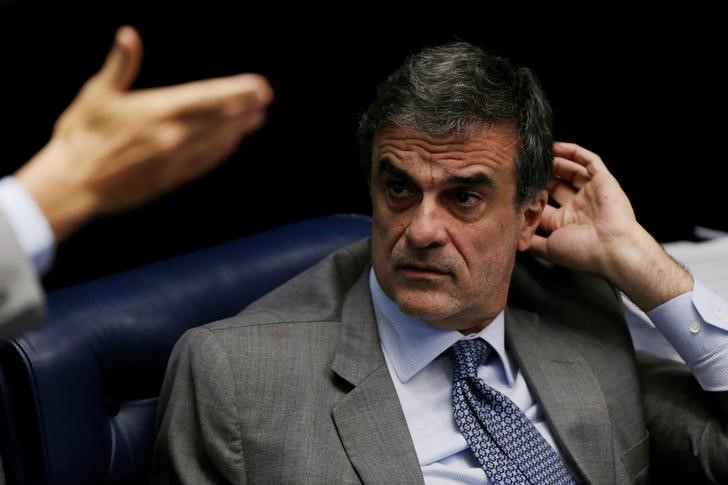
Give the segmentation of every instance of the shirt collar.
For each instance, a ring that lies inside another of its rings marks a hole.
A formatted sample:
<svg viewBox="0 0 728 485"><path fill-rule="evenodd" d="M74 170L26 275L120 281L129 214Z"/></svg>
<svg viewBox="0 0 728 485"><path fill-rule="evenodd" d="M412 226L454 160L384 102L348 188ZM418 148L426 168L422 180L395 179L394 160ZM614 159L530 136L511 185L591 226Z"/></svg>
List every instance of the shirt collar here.
<svg viewBox="0 0 728 485"><path fill-rule="evenodd" d="M509 386L514 384L513 369L505 350L504 327L504 315L503 311L488 325L478 333L465 336L457 331L437 328L422 320L403 313L394 302L381 290L372 267L369 277L369 283L383 351L391 363L400 381L405 383L459 340L473 338L481 338L488 342L495 351L503 365Z"/></svg>

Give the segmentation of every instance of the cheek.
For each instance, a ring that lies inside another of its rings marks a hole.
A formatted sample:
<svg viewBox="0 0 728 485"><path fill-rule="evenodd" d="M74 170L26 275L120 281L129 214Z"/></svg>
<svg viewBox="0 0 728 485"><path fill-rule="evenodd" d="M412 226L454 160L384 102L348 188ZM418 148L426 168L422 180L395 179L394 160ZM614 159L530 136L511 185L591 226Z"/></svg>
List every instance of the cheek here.
<svg viewBox="0 0 728 485"><path fill-rule="evenodd" d="M516 227L509 221L498 223L477 225L465 231L451 233L451 239L455 247L465 261L469 272L475 283L485 284L489 281L501 279L501 274L505 271L509 271L516 253L518 240Z"/></svg>
<svg viewBox="0 0 728 485"><path fill-rule="evenodd" d="M383 219L375 217L373 221L372 232L372 261L375 266L375 270L384 271L388 265L388 261L392 258L392 254L398 244L404 239L403 236L407 225L390 220L392 218L381 220Z"/></svg>
<svg viewBox="0 0 728 485"><path fill-rule="evenodd" d="M392 214L382 214L375 211L373 219L373 239L377 240L381 248L389 248L390 250L402 239L408 225L399 216L399 218Z"/></svg>

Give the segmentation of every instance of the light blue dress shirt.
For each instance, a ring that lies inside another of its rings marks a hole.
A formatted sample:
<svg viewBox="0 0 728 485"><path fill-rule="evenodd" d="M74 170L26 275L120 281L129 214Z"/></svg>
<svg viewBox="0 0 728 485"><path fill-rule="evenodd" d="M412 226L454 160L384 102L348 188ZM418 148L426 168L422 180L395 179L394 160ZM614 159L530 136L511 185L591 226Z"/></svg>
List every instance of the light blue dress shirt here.
<svg viewBox="0 0 728 485"><path fill-rule="evenodd" d="M0 178L0 209L8 220L12 228L21 248L28 259L30 259L40 275L49 269L53 262L55 242L53 233L46 218L35 201L25 188L12 176Z"/></svg>
<svg viewBox="0 0 728 485"><path fill-rule="evenodd" d="M381 342L381 347L408 426L426 483L439 485L456 483L485 484L490 483L453 419L451 408L452 365L446 350L460 339L482 338L494 348L486 363L479 368L478 375L494 388L511 399L526 415L536 428L555 449L553 437L539 404L531 394L520 370L505 348L504 316L503 312L479 333L465 336L459 332L436 328L421 320L402 313L394 302L383 293L371 269L369 281ZM662 330L684 359L693 369L705 390L728 390L728 331L711 324L701 317L702 313L721 314L727 303L696 282L693 292L681 295L648 313L657 327ZM696 333L696 324L701 328Z"/></svg>

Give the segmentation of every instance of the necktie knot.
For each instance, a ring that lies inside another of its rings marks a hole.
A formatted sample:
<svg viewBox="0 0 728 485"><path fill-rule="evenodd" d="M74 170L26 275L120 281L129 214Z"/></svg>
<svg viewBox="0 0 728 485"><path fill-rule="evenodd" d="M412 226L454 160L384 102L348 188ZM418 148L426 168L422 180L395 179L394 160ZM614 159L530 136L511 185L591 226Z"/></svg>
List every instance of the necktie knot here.
<svg viewBox="0 0 728 485"><path fill-rule="evenodd" d="M468 339L459 341L451 347L450 353L453 364L454 376L455 381L469 377L472 378L477 378L477 370L480 365L484 364L492 348L487 342L480 338Z"/></svg>

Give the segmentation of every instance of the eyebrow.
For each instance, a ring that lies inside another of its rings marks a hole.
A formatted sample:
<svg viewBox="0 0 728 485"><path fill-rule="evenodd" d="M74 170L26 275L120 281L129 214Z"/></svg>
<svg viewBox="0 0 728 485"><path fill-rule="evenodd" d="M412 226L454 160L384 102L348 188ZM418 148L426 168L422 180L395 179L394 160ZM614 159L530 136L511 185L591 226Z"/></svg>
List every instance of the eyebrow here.
<svg viewBox="0 0 728 485"><path fill-rule="evenodd" d="M412 180L408 173L404 170L400 168L395 166L393 163L386 159L382 159L379 163L379 173L387 173L394 176L410 181Z"/></svg>
<svg viewBox="0 0 728 485"><path fill-rule="evenodd" d="M495 186L494 180L485 173L478 173L473 175L463 176L451 176L446 179L446 185L472 186L477 186L479 185L491 188ZM389 160L384 159L379 162L379 173L386 173L403 179L407 181L413 181L406 171L396 166Z"/></svg>
<svg viewBox="0 0 728 485"><path fill-rule="evenodd" d="M473 186L480 185L488 187L494 187L495 183L492 178L487 175L483 173L478 173L473 175L467 176L451 176L446 179L447 185L458 185Z"/></svg>

